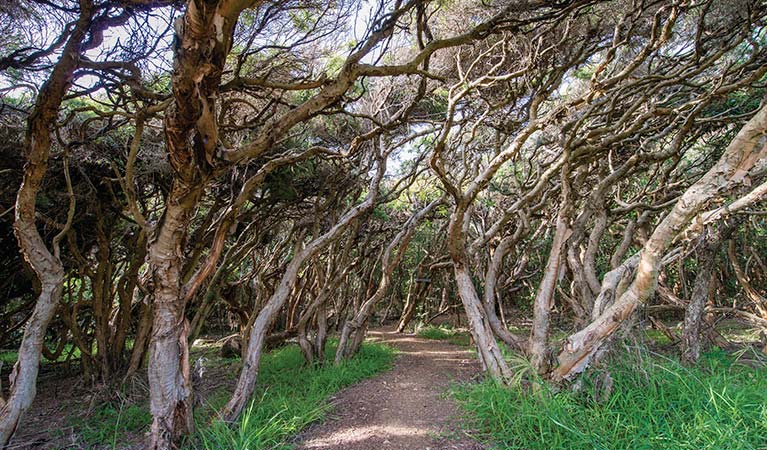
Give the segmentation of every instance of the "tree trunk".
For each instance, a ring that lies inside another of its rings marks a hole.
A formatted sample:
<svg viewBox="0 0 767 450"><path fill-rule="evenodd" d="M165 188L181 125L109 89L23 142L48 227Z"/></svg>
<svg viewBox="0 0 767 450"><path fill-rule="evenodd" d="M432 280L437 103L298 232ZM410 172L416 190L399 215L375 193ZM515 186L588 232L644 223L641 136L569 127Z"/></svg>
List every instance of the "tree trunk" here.
<svg viewBox="0 0 767 450"><path fill-rule="evenodd" d="M524 348L524 340L511 333L503 322L499 319L496 308L497 286L498 276L502 269L503 261L512 243L517 241L518 236L504 238L496 248L492 256L485 275L485 283L483 297L483 306L487 321L494 334L504 342L510 348L516 351L522 351Z"/></svg>
<svg viewBox="0 0 767 450"><path fill-rule="evenodd" d="M97 241L97 250L95 254L96 266L89 278L91 282L91 303L94 320L94 334L96 342L99 375L104 382L109 378L114 359L111 350L110 315L111 317L113 299L112 294L112 275L113 269L111 260L110 243L110 237L105 234L103 217L99 217L95 229L95 233Z"/></svg>
<svg viewBox="0 0 767 450"><path fill-rule="evenodd" d="M316 324L317 328L314 343L314 351L318 358L321 365L325 359L325 346L327 338L327 331L328 327L327 320L327 315L325 303L319 304L316 314Z"/></svg>
<svg viewBox="0 0 767 450"><path fill-rule="evenodd" d="M716 269L717 255L723 243L740 224L738 218L726 220L714 226L710 226L703 230L704 236L700 251L698 255L698 267L690 300L686 308L681 342L682 360L690 364L697 362L702 346L701 337L701 329L706 305L711 298L711 294L714 287L714 276Z"/></svg>
<svg viewBox="0 0 767 450"><path fill-rule="evenodd" d="M721 243L711 236L704 246L698 258L698 267L690 301L685 312L681 344L682 348L682 361L692 364L698 361L701 348L701 324L705 306L710 294L713 276L716 263L716 256Z"/></svg>
<svg viewBox="0 0 767 450"><path fill-rule="evenodd" d="M219 145L216 105L221 78L232 44L232 38L239 14L252 2L222 0L207 1L195 0L187 2L184 14L176 21L172 81L173 101L165 111L164 132L168 157L174 174L173 184L165 202L165 211L153 237L149 242L148 255L153 286L153 324L149 352L150 409L153 416L149 445L150 450L171 449L181 436L193 430L191 383L188 356L188 339L189 325L185 318L186 301L196 290L184 285L183 267L188 266L190 272L195 263L184 264L184 244L193 213L213 171L215 155ZM203 277L195 277L197 286Z"/></svg>
<svg viewBox="0 0 767 450"><path fill-rule="evenodd" d="M356 353L364 339L369 318L375 306L385 295L390 284L392 273L401 260L418 226L444 199L440 198L430 203L422 209L416 212L408 219L403 228L392 240L387 246L381 257L381 279L375 292L359 307L355 316L344 324L339 338L339 342L334 363L339 364L343 359L351 357Z"/></svg>
<svg viewBox="0 0 767 450"><path fill-rule="evenodd" d="M469 323L470 330L484 368L493 379L500 382L505 382L511 378L512 374L502 355L489 324L486 320L481 302L474 287L468 268L462 263L454 262L454 270L457 286Z"/></svg>
<svg viewBox="0 0 767 450"><path fill-rule="evenodd" d="M550 366L549 359L548 340L550 328L550 312L554 303L554 295L560 271L562 256L566 243L572 232L569 221L572 209L570 202L570 186L567 178L569 174L569 166L566 162L561 170L561 202L557 216L554 236L550 252L533 306L533 319L528 351L532 364L539 373L547 372ZM569 150L565 149L565 159L569 158Z"/></svg>
<svg viewBox="0 0 767 450"><path fill-rule="evenodd" d="M117 283L117 288L119 301L118 310L113 323L113 332L111 345L115 360L113 362L115 369L125 369L125 345L132 317L133 301L137 292L138 276L138 272L145 259L146 253L146 234L144 230L140 230L136 237L134 244L135 250L132 256L128 267Z"/></svg>
<svg viewBox="0 0 767 450"><path fill-rule="evenodd" d="M202 192L202 186L187 187L183 182L176 180L166 201L167 207L158 232L148 251L148 257L153 288L153 313L152 332L149 348L148 378L150 391L150 408L153 418L149 445L151 449L169 449L184 435L192 432L194 428L192 409L193 405L189 363L188 324L184 316L185 304L182 288L182 275L184 242L193 211Z"/></svg>
<svg viewBox="0 0 767 450"><path fill-rule="evenodd" d="M727 249L727 254L735 274L738 282L743 289L748 299L753 303L756 310L763 319L767 319L767 300L752 286L748 276L743 269L737 258L737 254L734 240L730 240Z"/></svg>
<svg viewBox="0 0 767 450"><path fill-rule="evenodd" d="M411 276L408 288L408 292L403 310L397 329L397 333L402 333L411 320L415 312L416 306L420 296L421 284L416 281L417 277L416 271L414 271Z"/></svg>
<svg viewBox="0 0 767 450"><path fill-rule="evenodd" d="M91 24L93 5L83 0L79 18L63 49L61 58L55 65L48 79L40 90L35 107L28 119L25 143L27 162L24 169L23 180L16 198L14 229L21 253L40 281L40 291L33 311L27 322L18 353L18 359L10 376L9 395L7 399L0 398L0 447L5 447L13 436L25 411L29 408L36 394L36 381L46 330L60 302L63 289L64 269L58 255L58 241L64 232L54 238L53 253L46 246L36 227L36 202L38 192L48 168L51 146L51 131L57 121L60 105L69 87L72 76L78 65L82 45Z"/></svg>
<svg viewBox="0 0 767 450"><path fill-rule="evenodd" d="M131 377L137 373L143 363L148 347L148 343L151 331L152 323L152 305L148 299L143 299L139 314L138 323L133 346L131 352L131 356L126 374L126 378Z"/></svg>
<svg viewBox="0 0 767 450"><path fill-rule="evenodd" d="M531 362L536 369L542 373L548 370L549 366L548 338L550 329L550 314L554 301L554 294L559 274L563 248L570 232L564 212L559 213L553 243L540 285L533 305L533 319L528 351ZM561 206L563 212L568 207Z"/></svg>
<svg viewBox="0 0 767 450"><path fill-rule="evenodd" d="M265 336L270 326L287 300L296 282L300 268L306 260L313 257L333 241L338 238L348 225L375 206L379 191L381 180L385 174L387 152L378 162L377 172L371 181L368 193L364 201L347 212L332 228L322 235L317 237L310 242L301 250L296 252L284 272L277 288L258 314L249 333L248 342L243 359L243 367L233 394L229 401L219 413L225 422L234 422L239 417L255 389Z"/></svg>

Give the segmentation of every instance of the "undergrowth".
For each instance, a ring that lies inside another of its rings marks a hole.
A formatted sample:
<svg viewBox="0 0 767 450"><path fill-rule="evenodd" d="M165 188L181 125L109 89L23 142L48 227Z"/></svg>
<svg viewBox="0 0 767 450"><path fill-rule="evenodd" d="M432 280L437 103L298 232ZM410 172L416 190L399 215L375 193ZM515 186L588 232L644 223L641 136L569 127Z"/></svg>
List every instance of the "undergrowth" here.
<svg viewBox="0 0 767 450"><path fill-rule="evenodd" d="M365 343L355 357L335 367L331 362L335 351L335 344L328 346L326 353L327 365L307 367L297 346L291 345L266 355L262 363L257 391L254 395L254 400L243 413L239 422L231 427L219 422L201 427L189 448L248 450L278 448L291 448L284 442L310 423L323 418L330 406L328 398L341 389L390 368L394 356L394 350L382 344ZM216 411L228 398L225 392L208 402L207 409Z"/></svg>
<svg viewBox="0 0 767 450"><path fill-rule="evenodd" d="M119 448L118 444L124 442L126 433L135 433L147 428L152 419L147 407L131 404L120 404L106 403L97 408L87 417L78 416L70 419L70 423L77 432L81 440L90 445L100 448Z"/></svg>
<svg viewBox="0 0 767 450"><path fill-rule="evenodd" d="M487 442L505 449L767 449L767 367L754 368L737 362L735 357L720 350L707 353L696 367L685 367L675 360L644 350L611 363L609 373L612 380L612 393L606 398L596 386L604 383L604 372L585 379L579 391L564 390L557 392L541 381L527 375L533 388L507 388L490 381L479 384L457 387L452 393L467 414L468 425L479 431Z"/></svg>
<svg viewBox="0 0 767 450"><path fill-rule="evenodd" d="M341 389L390 368L394 358L394 349L382 344L364 343L356 356L336 367L332 362L336 345L330 341L326 351L326 364L322 366L305 366L300 349L295 345L286 346L266 354L263 358L254 399L243 413L239 422L232 427L210 419L229 398L230 388L222 388L211 394L195 412L197 433L185 445L185 449L217 449L250 450L280 448L290 448L285 442L310 423L323 418L329 407L328 398ZM88 417L77 417L70 419L70 424L77 430L81 440L93 448L118 448L129 433L140 433L146 430L151 420L147 405L133 405L106 403L97 408Z"/></svg>

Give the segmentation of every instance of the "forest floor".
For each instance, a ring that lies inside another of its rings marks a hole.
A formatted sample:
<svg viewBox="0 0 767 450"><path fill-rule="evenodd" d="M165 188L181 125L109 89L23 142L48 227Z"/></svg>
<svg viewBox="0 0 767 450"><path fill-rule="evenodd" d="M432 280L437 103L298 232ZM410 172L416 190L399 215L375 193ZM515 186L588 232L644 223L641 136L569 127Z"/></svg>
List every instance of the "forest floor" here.
<svg viewBox="0 0 767 450"><path fill-rule="evenodd" d="M382 342L397 349L399 355L392 369L380 376L366 380L339 393L333 399L334 411L328 419L309 428L297 437L297 449L393 450L481 449L486 448L471 438L460 422L460 408L445 394L452 384L469 382L479 375L480 368L475 355L471 350L444 341L434 340L394 332L393 327L369 331L369 339Z"/></svg>
<svg viewBox="0 0 767 450"><path fill-rule="evenodd" d="M397 350L391 369L376 369L376 365L388 365L383 355L371 354L354 363L326 374L329 385L336 385L341 378L355 379L372 377L345 388L330 397L328 407L304 407L322 412L322 418L289 440L288 445L299 449L388 450L434 450L443 449L478 450L486 447L471 438L460 418L461 410L448 395L449 388L474 382L481 378L479 363L464 334L428 338L394 332L392 326L369 331L368 341L379 342ZM14 450L91 449L140 449L150 418L146 404L147 388L143 373L123 386L101 385L84 380L75 369L64 363L48 363L41 367L39 393L10 448ZM320 369L305 369L300 352L294 344L265 357L261 382L270 386L269 405L259 404L259 411L281 401L276 398L280 386L300 404L301 388L288 386L323 376ZM193 350L195 358L203 356L207 359L206 381L198 393L204 405L216 403L230 391L238 373L239 359L222 358L219 354L220 345L209 345L210 339ZM272 418L279 422L285 419L286 429L303 428L303 418L294 418L296 406ZM289 371L292 381L284 379L284 371ZM244 438L233 432L232 439ZM331 359L334 348L328 348Z"/></svg>
<svg viewBox="0 0 767 450"><path fill-rule="evenodd" d="M269 428L271 445L205 445L209 448L283 448L285 442L299 449L392 450L485 449L473 436L502 445L522 430L535 434L542 425L523 422L521 404L528 405L531 417L562 413L568 421L599 413L607 423L614 423L613 416L634 417L631 413L653 409L646 405L592 410L571 398L563 405L520 396L481 382L480 368L466 329L445 324L420 328L417 336L395 333L391 327L370 330L369 339L387 346L369 345L367 354L345 366L306 367L295 343L275 350L265 356L255 397L260 399L251 421L254 425L240 434L240 427L232 430L232 442L248 441L250 435L265 436L264 429ZM83 379L74 365L48 362L41 367L39 393L10 448L14 450L91 449L140 449L151 418L146 403L148 392L143 372L125 386L101 385ZM239 371L240 359L220 357L220 342L213 338L200 341L193 351L194 358L206 357L208 370L199 389L201 423L227 399ZM764 376L764 363L754 373L742 364L732 364L731 349L717 354L696 377L714 389L730 389L735 381L753 384ZM661 331L647 328L639 336L640 344L653 352L653 367L661 367L659 374L667 378L669 360L674 354L674 342ZM759 335L738 322L719 323L718 332L744 349L759 343ZM619 383L634 391L625 398L636 398L635 392L647 393L646 400L651 403L673 397L666 391L654 393L635 379ZM594 432L592 421L586 421L578 437L569 436L557 427L552 433L570 444ZM708 402L697 398L711 389L695 388L695 392L678 400L678 405ZM761 387L741 388L732 392L746 399ZM540 436L525 440L522 448L539 448L532 445ZM701 408L682 408L675 405L673 411L696 411ZM713 430L742 430L725 424ZM327 357L333 359L333 344L329 343ZM657 385L676 390L667 380ZM671 424L683 424L692 419L686 417ZM762 396L748 404L762 405ZM738 440L728 435L725 441L737 444ZM525 323L514 330L525 334ZM737 354L739 362L751 354ZM514 420L521 421L518 428L512 427ZM187 448L200 448L195 441ZM590 440L583 448L594 448ZM390 347L399 352L395 358ZM654 427L648 433L659 433Z"/></svg>

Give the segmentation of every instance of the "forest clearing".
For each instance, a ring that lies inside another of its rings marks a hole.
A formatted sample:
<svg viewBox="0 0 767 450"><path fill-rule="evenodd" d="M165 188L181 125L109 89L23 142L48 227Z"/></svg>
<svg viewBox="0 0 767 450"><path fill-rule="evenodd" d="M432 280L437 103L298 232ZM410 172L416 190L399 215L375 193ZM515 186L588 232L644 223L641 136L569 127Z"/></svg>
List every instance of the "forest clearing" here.
<svg viewBox="0 0 767 450"><path fill-rule="evenodd" d="M0 449L626 449L767 449L767 2L757 0L4 0L0 10Z"/></svg>

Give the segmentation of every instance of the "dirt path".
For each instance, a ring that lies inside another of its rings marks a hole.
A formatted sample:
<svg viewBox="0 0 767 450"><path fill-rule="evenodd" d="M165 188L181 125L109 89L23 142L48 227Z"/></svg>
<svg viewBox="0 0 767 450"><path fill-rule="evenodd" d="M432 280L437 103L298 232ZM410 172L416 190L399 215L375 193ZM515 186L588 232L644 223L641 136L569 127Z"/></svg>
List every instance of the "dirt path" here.
<svg viewBox="0 0 767 450"><path fill-rule="evenodd" d="M399 355L392 370L378 377L364 381L338 394L334 399L334 411L328 420L309 429L299 437L298 449L377 450L429 450L446 449L479 450L485 448L467 436L461 429L458 418L459 412L458 407L444 395L451 383L469 381L479 370L478 363L470 351L441 341L429 340L408 335L398 334L388 328L369 332L369 339L382 341L399 349Z"/></svg>

